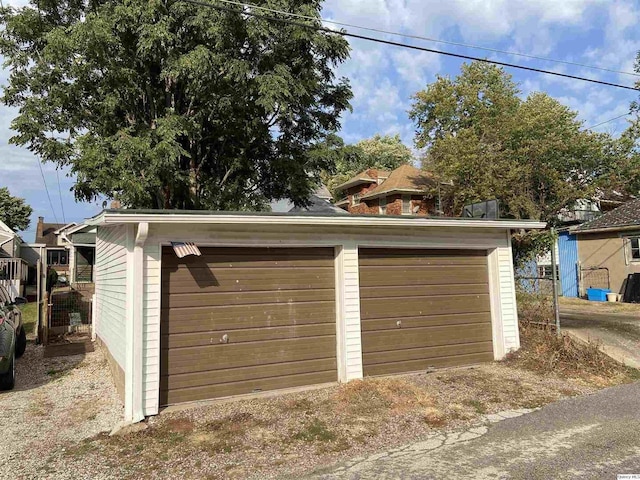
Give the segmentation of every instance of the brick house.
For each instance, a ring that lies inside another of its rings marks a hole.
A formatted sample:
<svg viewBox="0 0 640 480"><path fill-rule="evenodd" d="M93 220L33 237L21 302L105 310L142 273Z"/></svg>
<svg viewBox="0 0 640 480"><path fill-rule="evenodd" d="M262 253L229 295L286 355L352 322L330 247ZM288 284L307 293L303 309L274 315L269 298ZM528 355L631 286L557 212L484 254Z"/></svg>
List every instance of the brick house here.
<svg viewBox="0 0 640 480"><path fill-rule="evenodd" d="M416 215L423 216L436 214L438 210L437 199L429 190L437 185L431 174L406 163L391 172L372 168L364 171L336 188L336 193L344 197L335 205L353 214L408 215Z"/></svg>

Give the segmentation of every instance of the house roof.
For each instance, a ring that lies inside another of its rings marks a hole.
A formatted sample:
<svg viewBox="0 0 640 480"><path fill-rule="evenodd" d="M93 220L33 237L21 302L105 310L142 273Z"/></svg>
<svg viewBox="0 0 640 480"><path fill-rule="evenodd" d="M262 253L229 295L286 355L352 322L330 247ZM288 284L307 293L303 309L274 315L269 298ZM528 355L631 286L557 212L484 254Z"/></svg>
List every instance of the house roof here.
<svg viewBox="0 0 640 480"><path fill-rule="evenodd" d="M640 228L640 199L636 199L625 203L619 207L577 227L572 231L579 232L587 232L609 230L613 231Z"/></svg>
<svg viewBox="0 0 640 480"><path fill-rule="evenodd" d="M394 216L374 215L346 215L337 213L293 212L284 213L268 212L238 212L187 210L145 210L123 209L108 209L84 222L89 225L114 225L148 223L181 224L181 225L200 224L233 225L237 224L252 225L303 225L321 227L328 225L354 227L367 227L382 226L399 228L408 227L459 227L509 229L542 229L546 227L546 223L533 220L491 219L473 219L458 217Z"/></svg>
<svg viewBox="0 0 640 480"><path fill-rule="evenodd" d="M332 204L327 200L320 197L316 195L311 195L309 199L310 203L308 207L294 207L288 211L291 212L305 212L328 213L334 213L340 215L348 215L349 213L342 209Z"/></svg>
<svg viewBox="0 0 640 480"><path fill-rule="evenodd" d="M394 170L385 181L361 197L363 199L370 199L393 193L403 193L424 194L429 186L435 185L435 181L432 174L419 169L409 164L405 164Z"/></svg>
<svg viewBox="0 0 640 480"><path fill-rule="evenodd" d="M2 221L0 219L0 232L9 236L17 236L17 234L11 229Z"/></svg>
<svg viewBox="0 0 640 480"><path fill-rule="evenodd" d="M38 235L39 232L37 232L34 243L43 244L47 246L57 246L56 236L55 232L69 224L53 223L42 223L42 234Z"/></svg>
<svg viewBox="0 0 640 480"><path fill-rule="evenodd" d="M334 190L339 191L358 185L366 183L377 183L378 178L386 178L390 176L390 173L387 171L374 168L370 168L366 170L359 173L347 181L342 184L338 185Z"/></svg>

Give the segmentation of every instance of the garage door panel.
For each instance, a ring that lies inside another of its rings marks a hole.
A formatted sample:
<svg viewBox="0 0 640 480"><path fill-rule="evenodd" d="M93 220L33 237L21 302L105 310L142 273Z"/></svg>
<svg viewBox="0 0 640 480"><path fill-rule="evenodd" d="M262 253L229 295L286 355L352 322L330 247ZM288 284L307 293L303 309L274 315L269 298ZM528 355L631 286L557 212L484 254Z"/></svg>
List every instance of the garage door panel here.
<svg viewBox="0 0 640 480"><path fill-rule="evenodd" d="M361 328L363 332L382 330L397 330L397 321L400 320L402 329L406 329L437 326L482 323L491 323L491 316L490 312L481 312L479 313L456 314L450 315L432 315L396 318L391 317L376 319L364 319L361 323Z"/></svg>
<svg viewBox="0 0 640 480"><path fill-rule="evenodd" d="M492 332L486 251L475 250L389 249L359 249L359 266L361 327L364 375L373 375L408 372L434 366L462 365L493 359Z"/></svg>
<svg viewBox="0 0 640 480"><path fill-rule="evenodd" d="M181 267L162 282L162 288L170 294L191 293L259 291L272 290L296 290L320 288L333 289L335 284L333 267L311 268L301 270L292 268L283 272L283 268L261 268L257 273L255 269L239 268L227 268L210 270L205 268L191 268Z"/></svg>
<svg viewBox="0 0 640 480"><path fill-rule="evenodd" d="M416 296L451 295L480 294L488 294L488 286L485 282L477 284L447 285L411 285L408 289L406 285L396 286L363 287L361 290L361 298L380 298Z"/></svg>
<svg viewBox="0 0 640 480"><path fill-rule="evenodd" d="M237 344L221 344L174 349L168 350L168 354L164 360L167 374L184 373L269 364L273 364L321 358L335 358L335 337L315 337L306 339L293 339Z"/></svg>
<svg viewBox="0 0 640 480"><path fill-rule="evenodd" d="M400 266L388 267L364 267L360 269L360 287L379 286L444 285L451 284L471 284L486 283L488 270L486 266L478 266L428 267Z"/></svg>
<svg viewBox="0 0 640 480"><path fill-rule="evenodd" d="M177 259L171 248L163 251L162 280L160 391L160 405L317 383L337 381L334 248L201 248L202 256ZM226 334L225 343L220 342Z"/></svg>
<svg viewBox="0 0 640 480"><path fill-rule="evenodd" d="M368 375L386 375L401 372L413 372L422 371L432 368L440 368L462 366L488 362L493 360L493 355L490 351L486 353L480 353L465 355L458 354L448 357L431 358L412 361L372 365L368 366Z"/></svg>
<svg viewBox="0 0 640 480"><path fill-rule="evenodd" d="M401 318L405 316L414 316L475 313L489 310L489 295L482 295L455 295L427 297L397 297L392 300L385 298L369 299L363 302L361 309L362 318L367 319L391 317Z"/></svg>
<svg viewBox="0 0 640 480"><path fill-rule="evenodd" d="M297 375L290 375L264 379L256 379L232 383L211 385L184 389L170 390L160 390L160 401L162 405L166 405L215 398L246 394L261 391L266 391L287 388L326 383L335 382L336 376L335 372L314 372Z"/></svg>
<svg viewBox="0 0 640 480"><path fill-rule="evenodd" d="M230 342L234 344L269 340L292 339L303 337L334 336L336 332L335 324L331 323L325 323L321 324L298 325L283 327L274 327L233 330L229 329L223 330L213 330L201 332L193 332L178 334L166 334L161 336L161 348L177 348L199 346L207 346L213 344L219 343L223 335L227 335Z"/></svg>
<svg viewBox="0 0 640 480"><path fill-rule="evenodd" d="M299 302L324 301L333 302L335 299L335 289L316 288L311 290L270 290L259 292L229 292L176 294L164 298L166 299L163 303L163 308L204 307L225 307L233 305L260 305L278 303L290 304L294 310Z"/></svg>
<svg viewBox="0 0 640 480"><path fill-rule="evenodd" d="M221 370L169 375L163 375L160 379L160 390L189 388L244 381L248 378L261 379L271 378L280 376L297 375L308 373L335 372L337 366L336 357L320 359L246 367L233 368Z"/></svg>
<svg viewBox="0 0 640 480"><path fill-rule="evenodd" d="M188 256L181 259L177 259L172 249L168 248L163 250L163 260L166 259L172 269L182 266L193 266L197 268L206 267L210 268L229 267L272 267L284 264L288 267L324 266L333 267L333 248L250 248L240 247L210 248L202 247L200 257Z"/></svg>
<svg viewBox="0 0 640 480"><path fill-rule="evenodd" d="M295 306L297 316L291 316L291 306L287 304L277 304L258 306L233 306L217 309L214 315L209 307L203 307L163 310L161 316L161 326L164 331L171 334L179 333L243 328L253 328L326 323L335 324L335 302L307 302Z"/></svg>
<svg viewBox="0 0 640 480"><path fill-rule="evenodd" d="M481 341L472 343L449 345L441 345L429 347L424 347L399 350L394 350L382 352L371 352L363 354L363 358L367 365L374 365L388 363L396 363L416 360L455 356L456 355L463 355L485 353L492 353L492 341Z"/></svg>
<svg viewBox="0 0 640 480"><path fill-rule="evenodd" d="M365 249L360 257L360 266L380 266L403 265L423 266L438 265L486 265L486 254L483 250L473 251L439 250L411 250L399 249L394 251L389 249Z"/></svg>
<svg viewBox="0 0 640 480"><path fill-rule="evenodd" d="M457 345L468 343L484 341L491 336L491 324L473 324L469 325L454 325L422 328L389 330L367 332L363 334L363 353L377 352L444 345Z"/></svg>

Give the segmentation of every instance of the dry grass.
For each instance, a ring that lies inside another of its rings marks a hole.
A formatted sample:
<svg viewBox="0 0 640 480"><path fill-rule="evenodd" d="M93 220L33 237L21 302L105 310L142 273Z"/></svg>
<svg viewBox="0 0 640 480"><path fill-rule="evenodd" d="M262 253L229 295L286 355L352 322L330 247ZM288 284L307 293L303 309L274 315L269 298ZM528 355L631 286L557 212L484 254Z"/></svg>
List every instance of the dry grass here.
<svg viewBox="0 0 640 480"><path fill-rule="evenodd" d="M433 400L427 393L408 380L399 378L377 378L373 379L358 380L340 386L334 397L338 408L356 415L373 415L382 411L389 410L397 412L404 412L419 407L425 407L433 405Z"/></svg>
<svg viewBox="0 0 640 480"><path fill-rule="evenodd" d="M507 362L511 365L541 374L556 374L571 378L578 378L595 385L604 386L639 379L639 371L626 367L600 351L599 345L594 342L583 343L565 334L559 336L549 328L541 328L541 324L548 323L539 320L545 316L551 316L548 311L550 296L519 295L519 303L520 335L521 349L508 355ZM565 303L573 303L582 302L590 305L595 303L577 299L564 299Z"/></svg>
<svg viewBox="0 0 640 480"><path fill-rule="evenodd" d="M578 298L572 298L560 297L559 300L561 308L564 307L570 309L574 309L584 311L588 311L592 313L608 313L631 314L640 315L640 304L616 302L594 302Z"/></svg>

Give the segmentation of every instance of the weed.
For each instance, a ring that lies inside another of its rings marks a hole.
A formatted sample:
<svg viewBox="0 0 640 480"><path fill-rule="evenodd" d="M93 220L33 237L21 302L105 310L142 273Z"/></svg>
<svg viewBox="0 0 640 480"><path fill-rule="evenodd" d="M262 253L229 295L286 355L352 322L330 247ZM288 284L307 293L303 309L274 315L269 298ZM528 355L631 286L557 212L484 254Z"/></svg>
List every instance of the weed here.
<svg viewBox="0 0 640 480"><path fill-rule="evenodd" d="M485 404L481 401L476 399L468 399L463 401L464 404L469 406L475 409L476 413L480 414L484 414L487 412L487 408Z"/></svg>
<svg viewBox="0 0 640 480"><path fill-rule="evenodd" d="M353 414L370 416L385 410L392 409L401 411L411 409L415 407L423 407L430 406L434 401L422 390L414 384L405 380L388 378L390 379L367 379L350 382L340 386L334 398Z"/></svg>
<svg viewBox="0 0 640 480"><path fill-rule="evenodd" d="M293 439L308 442L312 442L316 441L323 442L328 442L336 440L337 436L333 431L329 430L325 422L315 417L313 420L305 424L303 428L292 436Z"/></svg>
<svg viewBox="0 0 640 480"><path fill-rule="evenodd" d="M433 407L429 407L424 411L423 418L425 422L429 425L433 427L442 427L448 423L447 416L441 411Z"/></svg>

